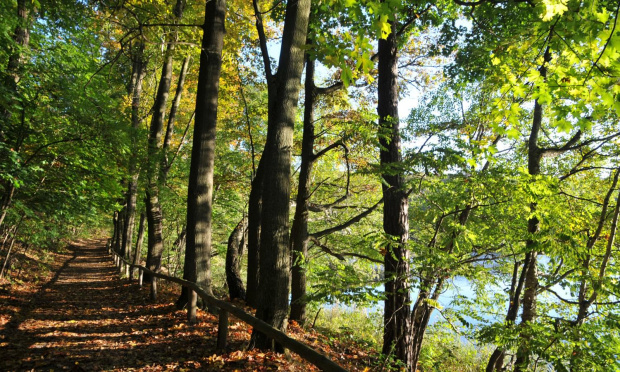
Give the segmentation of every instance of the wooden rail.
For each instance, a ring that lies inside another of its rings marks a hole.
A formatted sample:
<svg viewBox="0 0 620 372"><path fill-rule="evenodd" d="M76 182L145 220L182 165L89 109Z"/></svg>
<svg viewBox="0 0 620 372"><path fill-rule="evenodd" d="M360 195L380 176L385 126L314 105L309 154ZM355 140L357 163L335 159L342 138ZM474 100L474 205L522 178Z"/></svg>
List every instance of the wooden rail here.
<svg viewBox="0 0 620 372"><path fill-rule="evenodd" d="M303 359L309 362L324 371L333 372L346 372L346 370L322 354L301 342L288 336L283 332L274 328L270 325L228 302L220 300L208 294L201 288L194 283L185 280L154 272L142 266L129 263L108 245L108 252L113 255L113 259L121 274L125 274L128 278L130 269L139 269L139 284L142 285L144 272L154 277L182 285L193 291L207 303L219 309L219 322L217 342L217 348L221 350L226 347L228 328L228 314L230 313L263 334L276 341L284 347L296 353Z"/></svg>

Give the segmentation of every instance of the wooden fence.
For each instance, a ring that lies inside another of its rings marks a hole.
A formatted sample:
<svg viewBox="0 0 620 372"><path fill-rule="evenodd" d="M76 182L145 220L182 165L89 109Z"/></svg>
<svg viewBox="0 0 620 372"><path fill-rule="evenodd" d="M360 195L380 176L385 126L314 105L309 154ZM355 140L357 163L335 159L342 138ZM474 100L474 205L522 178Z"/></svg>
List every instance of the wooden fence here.
<svg viewBox="0 0 620 372"><path fill-rule="evenodd" d="M154 272L142 266L132 264L128 262L116 252L112 248L108 243L108 252L113 255L114 262L121 274L125 274L128 278L130 270L135 269L139 270L138 281L142 287L144 272L154 277L182 285L193 291L207 303L218 308L219 312L219 322L217 341L217 348L222 350L226 347L228 332L228 314L231 314L253 327L253 329L262 333L274 340L284 347L296 353L302 358L322 370L330 372L334 371L341 372L346 370L322 354L301 342L288 336L283 332L274 328L267 323L259 319L228 302L220 300L214 297L209 295L202 289L194 283L185 280Z"/></svg>

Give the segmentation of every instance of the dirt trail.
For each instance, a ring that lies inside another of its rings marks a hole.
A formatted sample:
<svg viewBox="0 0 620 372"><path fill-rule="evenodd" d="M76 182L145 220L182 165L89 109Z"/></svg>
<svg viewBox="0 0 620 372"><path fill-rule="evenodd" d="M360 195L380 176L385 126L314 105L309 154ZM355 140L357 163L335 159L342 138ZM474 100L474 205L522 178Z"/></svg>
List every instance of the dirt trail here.
<svg viewBox="0 0 620 372"><path fill-rule="evenodd" d="M184 314L173 309L169 301L163 300L152 304L148 299L148 290L120 278L102 242L90 240L77 242L69 246L69 253L51 280L43 285L31 299L9 298L1 307L14 306L20 308L0 330L0 371L55 370L132 370L136 369L159 370L191 369L217 367L208 361L214 350L215 330L211 325L209 315L203 315L205 322L189 328L184 321Z"/></svg>
<svg viewBox="0 0 620 372"><path fill-rule="evenodd" d="M179 292L179 287L159 286L160 298L154 302L149 299L149 288L120 277L102 240L84 240L70 244L66 253L54 254L55 259L51 267L53 275L43 286L29 285L0 286L0 371L193 371L314 371L318 370L294 354L279 354L257 350L246 351L252 330L245 324L230 316L227 351L215 353L218 317L198 310L199 324L188 326L185 311L175 310L174 301ZM354 344L336 342L314 331L305 331L295 324L290 324L288 330L290 335L316 348L352 371L368 371L367 365L371 363L379 365L376 358ZM30 263L33 275L38 273L37 266L46 264L34 261Z"/></svg>

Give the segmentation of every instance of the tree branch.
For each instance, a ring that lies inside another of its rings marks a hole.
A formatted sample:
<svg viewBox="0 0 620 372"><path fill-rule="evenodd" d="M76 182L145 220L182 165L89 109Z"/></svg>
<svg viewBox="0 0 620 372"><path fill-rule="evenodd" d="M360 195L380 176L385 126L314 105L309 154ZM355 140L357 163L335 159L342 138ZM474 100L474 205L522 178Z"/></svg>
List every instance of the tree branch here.
<svg viewBox="0 0 620 372"><path fill-rule="evenodd" d="M314 244L316 246L320 248L324 252L342 261L346 260L344 256L348 256L355 257L365 259L378 264L383 264L383 260L373 258L369 256L361 254L350 252L343 252L341 253L335 252L328 247L323 244L317 239L311 236L310 239Z"/></svg>
<svg viewBox="0 0 620 372"><path fill-rule="evenodd" d="M382 197L377 203L363 212L343 223L333 227L324 230L309 234L309 238L319 239L319 238L333 233L344 229L358 222L373 212L383 201Z"/></svg>
<svg viewBox="0 0 620 372"><path fill-rule="evenodd" d="M264 29L262 17L261 13L259 9L257 0L253 0L253 5L255 13L256 23L256 27L259 38L259 43L263 60L267 80L269 84L269 82L273 76L271 68L271 64L268 50L267 45L267 40Z"/></svg>
<svg viewBox="0 0 620 372"><path fill-rule="evenodd" d="M339 90L343 88L345 84L341 81L339 81L327 87L315 87L315 93L318 95L327 95Z"/></svg>

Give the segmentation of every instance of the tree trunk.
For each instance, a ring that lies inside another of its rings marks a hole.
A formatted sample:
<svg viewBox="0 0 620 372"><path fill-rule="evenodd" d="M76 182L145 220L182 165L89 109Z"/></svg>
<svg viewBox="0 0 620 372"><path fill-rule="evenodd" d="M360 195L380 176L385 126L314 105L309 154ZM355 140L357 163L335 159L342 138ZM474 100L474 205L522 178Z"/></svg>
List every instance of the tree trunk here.
<svg viewBox="0 0 620 372"><path fill-rule="evenodd" d="M314 81L315 61L310 59L309 55L306 55L305 95L304 112L304 121L298 189L296 200L296 207L291 231L292 267L291 294L291 304L290 319L294 320L303 325L306 320L306 262L308 251L308 205L310 194L311 176L314 158L314 103L316 96Z"/></svg>
<svg viewBox="0 0 620 372"><path fill-rule="evenodd" d="M17 0L17 24L14 31L13 38L15 46L10 52L6 72L5 80L4 84L9 94L14 97L9 97L9 103L2 109L2 117L0 121L0 142L5 142L5 129L4 125L9 123L12 115L11 109L14 105L10 104L18 93L18 84L21 79L21 68L24 63L24 50L28 47L30 38L29 26L31 21L30 16L32 4L32 0ZM2 218L0 218L0 227L2 223Z"/></svg>
<svg viewBox="0 0 620 372"><path fill-rule="evenodd" d="M246 292L240 274L240 261L243 254L244 247L247 243L247 219L245 216L235 227L229 237L228 242L226 258L226 277L230 299L240 299L245 300Z"/></svg>
<svg viewBox="0 0 620 372"><path fill-rule="evenodd" d="M2 268L0 271L0 279L4 277L5 270L8 272L7 266L10 270L10 265L8 265L8 263L11 257L11 252L14 245L15 239L16 239L14 234L9 245L6 256L4 260Z"/></svg>
<svg viewBox="0 0 620 372"><path fill-rule="evenodd" d="M32 0L17 0L17 24L13 34L13 38L15 45L9 56L4 83L6 91L9 95L7 104L2 109L0 120L0 143L5 143L10 140L6 138L5 130L10 130L5 125L10 125L12 113L11 108L16 107L13 103L18 94L18 84L21 79L21 68L24 63L24 52L28 47L30 39L30 35L29 28L31 21L30 17L32 4ZM0 228L1 228L11 205L16 190L15 186L11 180L4 181L3 193L0 199ZM18 139L15 144L6 146L8 148L13 148L18 149L21 145ZM0 152L0 158L6 156Z"/></svg>
<svg viewBox="0 0 620 372"><path fill-rule="evenodd" d="M533 322L536 317L537 294L538 288L537 255L537 241L529 237L526 241L526 251L529 256L529 260L526 266L525 286L522 304L521 326L524 327L520 334L521 341L517 353L515 365L515 372L520 372L528 369L530 356L530 351L529 342L531 338L529 323ZM542 126L543 108L537 98L534 106L532 126L528 143L528 173L532 176L536 176L540 174L540 170L543 151L538 145L538 137ZM539 221L535 215L537 207L537 202L530 203L530 213L532 216L528 221L528 234L530 237L538 233L540 228ZM544 53L544 61L539 71L541 76L546 79L546 65L551 59L549 48Z"/></svg>
<svg viewBox="0 0 620 372"><path fill-rule="evenodd" d="M425 333L429 323L431 315L435 308L426 301L429 299L437 302L443 288L444 278L439 278L432 281L428 281L423 284L411 314L412 323L411 348L411 371L416 371L420 356L420 354Z"/></svg>
<svg viewBox="0 0 620 372"><path fill-rule="evenodd" d="M122 211L118 212L117 224L115 228L116 232L115 234L116 238L114 246L115 251L119 254L119 255L124 256L124 252L122 251L122 247L123 229L125 218L123 209Z"/></svg>
<svg viewBox="0 0 620 372"><path fill-rule="evenodd" d="M306 41L311 0L299 0L295 2L287 2L281 50L279 60L279 66L276 79L272 81L269 98L268 129L266 146L267 160L264 179L262 216L261 220L259 286L261 297L258 303L256 316L277 329L285 330L288 313L290 268L289 231L289 213L291 160L293 141L293 132L304 59L304 46ZM266 335L254 331L251 344L260 349L272 349L272 342ZM281 352L281 346L275 346Z"/></svg>
<svg viewBox="0 0 620 372"><path fill-rule="evenodd" d="M141 251L143 242L146 216L143 211L140 216L140 219L137 240L136 245L133 257L133 265L139 265L140 263L141 255ZM130 279L133 279L133 271L130 271Z"/></svg>
<svg viewBox="0 0 620 372"><path fill-rule="evenodd" d="M411 316L408 278L409 272L409 253L406 247L409 235L408 210L408 195L404 189L403 174L397 168L401 162L398 108L398 64L396 32L397 28L396 21L391 23L391 32L387 39L379 39L378 100L380 159L382 168L384 206L383 225L384 232L393 240L385 247L384 266L386 282L385 287L383 354L392 355L410 368L412 364Z"/></svg>
<svg viewBox="0 0 620 372"><path fill-rule="evenodd" d="M8 210L12 202L13 197L16 189L14 185L10 180L5 183L5 191L1 199L0 204L0 229L2 226L5 218L8 212Z"/></svg>
<svg viewBox="0 0 620 372"><path fill-rule="evenodd" d="M511 288L509 298L509 305L505 321L506 324L514 324L516 320L521 301L521 295L528 269L531 256L532 255L526 254L523 266L519 275L519 269L520 263L516 262L514 267ZM496 348L489 359L485 372L502 371L503 367L505 352L504 348Z"/></svg>
<svg viewBox="0 0 620 372"><path fill-rule="evenodd" d="M163 125L172 77L174 51L177 36L174 32L167 45L155 102L153 115L151 120L148 144L148 159L147 176L148 182L146 196L147 217L148 225L148 247L146 264L148 269L156 272L160 270L163 251L163 218L161 206L159 200L159 190L161 167ZM184 5L184 0L178 0L174 10L177 21L181 19ZM148 282L153 281L148 274L143 278ZM157 293L153 290L152 297L156 297Z"/></svg>
<svg viewBox="0 0 620 372"><path fill-rule="evenodd" d="M120 228L121 214L118 210L114 212L113 221L113 235L112 239L111 246L114 251L118 253L120 249L120 232L121 232Z"/></svg>
<svg viewBox="0 0 620 372"><path fill-rule="evenodd" d="M131 140L132 152L129 167L129 172L130 178L128 184L124 229L123 234L122 250L126 253L129 259L131 259L131 250L135 220L137 197L137 190L139 174L138 159L138 133L141 123L139 110L140 106L143 81L146 74L147 61L143 58L144 44L140 43L135 49L133 57L132 77L129 92L132 97L131 120Z"/></svg>
<svg viewBox="0 0 620 372"><path fill-rule="evenodd" d="M174 131L174 124L176 120L176 115L182 96L185 79L189 65L190 57L186 56L183 62L176 89L175 96L171 107L165 134L164 138L163 149L164 155L162 161L162 175L163 183L165 183L171 164L168 157L168 153L172 138L172 135Z"/></svg>
<svg viewBox="0 0 620 372"><path fill-rule="evenodd" d="M258 301L260 297L259 286L260 243L261 227L262 203L263 184L267 155L267 150L265 147L255 175L253 180L249 198L248 215L248 249L247 278L246 283L247 287L246 296L246 304L254 308L258 307Z"/></svg>
<svg viewBox="0 0 620 372"><path fill-rule="evenodd" d="M188 189L187 222L187 242L184 267L184 279L194 282L211 295L211 242L213 183L219 84L222 59L223 40L225 32L226 0L213 0L206 3L204 28L196 104L196 117L194 129L193 142ZM187 289L180 295L186 297L179 302L187 302L189 298Z"/></svg>

